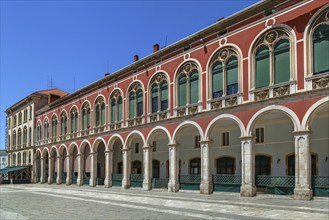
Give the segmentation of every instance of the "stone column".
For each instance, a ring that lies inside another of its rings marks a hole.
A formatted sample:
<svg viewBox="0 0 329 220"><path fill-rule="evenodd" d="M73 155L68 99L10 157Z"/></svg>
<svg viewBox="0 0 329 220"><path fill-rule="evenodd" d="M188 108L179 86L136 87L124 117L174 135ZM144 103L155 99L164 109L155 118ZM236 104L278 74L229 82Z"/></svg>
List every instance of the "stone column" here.
<svg viewBox="0 0 329 220"><path fill-rule="evenodd" d="M52 184L53 182L53 175L54 165L53 161L54 162L52 157L50 156L48 159L48 181L47 179L48 183L48 184Z"/></svg>
<svg viewBox="0 0 329 220"><path fill-rule="evenodd" d="M31 182L33 183L37 183L37 179L38 167L37 168L38 164L37 159L32 157L31 159L33 164L32 163L31 178Z"/></svg>
<svg viewBox="0 0 329 220"><path fill-rule="evenodd" d="M46 179L45 181L46 176L45 169L45 162L44 158L39 159L41 160L41 172L40 183L45 183Z"/></svg>
<svg viewBox="0 0 329 220"><path fill-rule="evenodd" d="M62 182L62 158L61 156L57 156L57 177L56 182L57 184L61 184Z"/></svg>
<svg viewBox="0 0 329 220"><path fill-rule="evenodd" d="M203 140L205 141L200 141L201 147L201 176L200 193L205 194L211 194L213 191L212 172L212 165L211 167L212 161L212 157L211 159L212 153L212 146L210 146L210 141L208 140Z"/></svg>
<svg viewBox="0 0 329 220"><path fill-rule="evenodd" d="M66 165L67 171L66 169L67 174L66 179L66 185L71 185L72 183L72 158L74 158L70 155L67 155L66 158Z"/></svg>
<svg viewBox="0 0 329 220"><path fill-rule="evenodd" d="M131 152L130 148L124 148L122 149L123 157L123 172L122 187L123 189L127 189L130 188L130 182L131 164Z"/></svg>
<svg viewBox="0 0 329 220"><path fill-rule="evenodd" d="M113 166L112 168L113 160L113 150L108 150L110 151L105 151L105 174L104 187L106 187L107 188L112 187L112 178Z"/></svg>
<svg viewBox="0 0 329 220"><path fill-rule="evenodd" d="M96 185L97 171L97 152L93 153L90 153L91 157L91 163L90 172L90 176L89 185L93 187L97 186Z"/></svg>
<svg viewBox="0 0 329 220"><path fill-rule="evenodd" d="M143 190L150 190L151 188L152 167L152 147L149 145L143 147Z"/></svg>
<svg viewBox="0 0 329 220"><path fill-rule="evenodd" d="M82 186L84 182L84 164L85 160L84 155L85 154L81 153L77 155L78 165L78 169L77 184L78 186ZM72 161L72 164L74 164L74 161Z"/></svg>
<svg viewBox="0 0 329 220"><path fill-rule="evenodd" d="M295 181L294 198L300 200L310 200L314 197L313 196L311 185L311 157L309 143L309 131L303 131L299 132L294 132L295 136Z"/></svg>
<svg viewBox="0 0 329 220"><path fill-rule="evenodd" d="M253 137L251 136L247 136L245 137L241 137L241 141L242 165L242 180L240 194L242 196L251 197L256 195L255 178L255 159L253 141Z"/></svg>
<svg viewBox="0 0 329 220"><path fill-rule="evenodd" d="M179 162L178 149L178 144L174 143L175 144L169 144L169 176L168 191L172 192L176 192L179 191Z"/></svg>

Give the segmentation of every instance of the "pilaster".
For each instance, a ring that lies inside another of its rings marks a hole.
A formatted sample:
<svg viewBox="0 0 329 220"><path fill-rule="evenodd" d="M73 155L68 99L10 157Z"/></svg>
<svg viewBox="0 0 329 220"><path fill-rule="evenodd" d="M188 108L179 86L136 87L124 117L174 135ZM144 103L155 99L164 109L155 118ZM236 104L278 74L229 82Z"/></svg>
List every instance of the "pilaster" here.
<svg viewBox="0 0 329 220"><path fill-rule="evenodd" d="M97 169L97 154L95 151L94 153L90 153L91 157L90 178L89 182L89 186L94 187L96 186Z"/></svg>
<svg viewBox="0 0 329 220"><path fill-rule="evenodd" d="M122 149L123 157L123 172L122 187L123 189L127 189L130 188L130 182L131 164L131 152L130 148L124 148Z"/></svg>
<svg viewBox="0 0 329 220"><path fill-rule="evenodd" d="M178 164L179 164L178 148L178 144L174 143L168 145L169 149L169 162L170 170L169 168L170 173L169 176L168 191L172 192L176 192L179 191L179 176L178 178L179 172L179 168Z"/></svg>
<svg viewBox="0 0 329 220"><path fill-rule="evenodd" d="M151 154L152 147L149 145L143 147L143 178L144 176L143 183L143 190L150 190L151 188L151 178L152 172L151 174L152 166L152 152Z"/></svg>
<svg viewBox="0 0 329 220"><path fill-rule="evenodd" d="M112 187L112 176L113 168L112 170L113 158L113 150L107 150L109 151L105 151L105 174L104 187L108 188L111 187Z"/></svg>
<svg viewBox="0 0 329 220"><path fill-rule="evenodd" d="M252 136L248 136L244 137L241 137L242 168L242 180L240 194L242 196L251 197L256 195L255 176L255 161L254 148L253 144L254 140Z"/></svg>
<svg viewBox="0 0 329 220"><path fill-rule="evenodd" d="M211 141L209 140L202 140L204 141L200 141L201 149L201 176L200 193L203 194L210 194L213 192L212 173L211 160L212 162L211 154L212 156L212 148L210 144Z"/></svg>

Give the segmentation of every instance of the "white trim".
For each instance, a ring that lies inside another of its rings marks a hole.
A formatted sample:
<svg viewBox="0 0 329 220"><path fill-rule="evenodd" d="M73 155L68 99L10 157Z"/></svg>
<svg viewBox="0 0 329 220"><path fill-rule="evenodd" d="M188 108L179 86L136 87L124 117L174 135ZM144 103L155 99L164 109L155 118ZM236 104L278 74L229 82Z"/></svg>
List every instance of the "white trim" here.
<svg viewBox="0 0 329 220"><path fill-rule="evenodd" d="M106 146L106 150L110 150L111 148L113 151L113 147L109 146L112 144L113 145L116 140L117 137L121 142L123 146L125 142L124 141L122 137L118 134L113 134L109 139ZM125 148L124 146L123 148Z"/></svg>
<svg viewBox="0 0 329 220"><path fill-rule="evenodd" d="M155 127L151 130L147 136L146 141L145 143L148 144L149 140L151 137L151 136L153 133L154 132L157 130L161 130L165 132L167 135L167 137L170 143L171 137L170 132L167 130L168 129L162 126L157 126Z"/></svg>
<svg viewBox="0 0 329 220"><path fill-rule="evenodd" d="M193 121L188 120L186 121L185 121L178 125L175 130L172 136L171 142L169 143L173 144L177 142L176 141L177 137L176 138L178 131L179 133L180 129L189 125L191 125L195 127L197 129L200 136L200 140L205 140L204 135L202 129L199 124Z"/></svg>
<svg viewBox="0 0 329 220"><path fill-rule="evenodd" d="M86 150L86 146L89 145L90 151L91 154L92 150L91 148L92 146L89 141L90 140L84 139L80 144L78 151L78 155L79 154L83 153L81 151L81 148L84 147L84 148L83 152L84 154Z"/></svg>
<svg viewBox="0 0 329 220"><path fill-rule="evenodd" d="M79 147L77 143L76 142L72 142L72 144L71 142L67 150L67 155L71 156L73 152L73 148L76 147L79 154Z"/></svg>
<svg viewBox="0 0 329 220"><path fill-rule="evenodd" d="M129 142L131 142L130 137L131 137L135 134L140 136L143 142L143 144L142 142L143 146L145 146L145 142L146 144L144 136L141 132L137 130L133 130L133 131L129 133L129 134L126 138L125 142L123 143L126 144L122 147L128 148L131 143Z"/></svg>
<svg viewBox="0 0 329 220"><path fill-rule="evenodd" d="M210 137L209 136L211 132L212 126L221 120L223 120L227 119L231 121L232 121L237 124L240 130L241 136L242 137L247 136L245 135L246 133L245 128L243 123L242 122L237 116L229 114L223 114L218 116L213 119L212 120L208 125L205 132L205 137L206 139Z"/></svg>
<svg viewBox="0 0 329 220"><path fill-rule="evenodd" d="M319 100L312 105L307 111L304 116L302 121L301 128L304 130L309 130L309 127L311 123L314 118L317 111L324 105L329 104L329 96L328 96Z"/></svg>
<svg viewBox="0 0 329 220"><path fill-rule="evenodd" d="M101 142L105 143L104 144L105 149L106 147L106 140L105 142L104 138L100 137L97 137L94 141L91 148L91 153L95 153L96 152L95 149L97 143L97 148L99 144Z"/></svg>

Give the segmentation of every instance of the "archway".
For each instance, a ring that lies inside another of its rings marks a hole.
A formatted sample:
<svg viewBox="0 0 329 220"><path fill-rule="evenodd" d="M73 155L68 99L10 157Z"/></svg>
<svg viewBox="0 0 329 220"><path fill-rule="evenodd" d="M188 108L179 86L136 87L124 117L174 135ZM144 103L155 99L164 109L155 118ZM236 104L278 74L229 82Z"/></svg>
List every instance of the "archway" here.
<svg viewBox="0 0 329 220"><path fill-rule="evenodd" d="M56 182L58 174L58 169L57 152L55 148L51 148L50 154L49 169L50 167L49 171L49 175L50 177L48 183L51 184L54 182Z"/></svg>
<svg viewBox="0 0 329 220"><path fill-rule="evenodd" d="M78 174L80 183L77 184L82 185L88 185L90 184L91 168L91 148L89 142L83 142L80 147L80 166L81 166L79 170L81 171L81 173L79 172Z"/></svg>
<svg viewBox="0 0 329 220"><path fill-rule="evenodd" d="M123 172L123 151L122 153L123 146L124 144L122 139L121 136L115 135L110 138L108 146L109 149L112 150L112 159L110 159L110 165L111 173L108 175L112 175L112 186L122 186Z"/></svg>
<svg viewBox="0 0 329 220"><path fill-rule="evenodd" d="M69 168L68 166L67 169L67 173L66 175L70 175L68 176L71 177L71 183L73 184L77 184L78 174L78 169L79 171L78 165L79 167L78 156L78 148L76 144L72 144L70 147L70 158L68 158L69 160L71 159ZM70 183L66 181L67 184L71 184ZM71 175L68 174L70 171L71 173Z"/></svg>
<svg viewBox="0 0 329 220"><path fill-rule="evenodd" d="M57 172L60 174L61 172L61 179L59 183L64 183L64 185L67 181L66 182L68 169L67 162L69 159L67 150L65 146L61 146L59 152L59 153L61 157L61 170Z"/></svg>
<svg viewBox="0 0 329 220"><path fill-rule="evenodd" d="M92 165L94 169L93 169L95 181L96 186L97 185L104 185L105 175L105 143L103 140L99 139L94 144L95 162Z"/></svg>
<svg viewBox="0 0 329 220"><path fill-rule="evenodd" d="M42 171L41 175L42 179L41 177L41 183L44 183L48 181L49 173L49 155L48 150L46 147L43 151L43 167L41 173Z"/></svg>

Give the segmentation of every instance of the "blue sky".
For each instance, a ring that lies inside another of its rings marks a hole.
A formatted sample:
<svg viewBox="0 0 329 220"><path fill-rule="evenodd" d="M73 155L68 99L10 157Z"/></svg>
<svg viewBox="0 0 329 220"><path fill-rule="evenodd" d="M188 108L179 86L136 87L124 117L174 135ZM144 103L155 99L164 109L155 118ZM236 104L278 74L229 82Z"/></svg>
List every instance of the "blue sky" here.
<svg viewBox="0 0 329 220"><path fill-rule="evenodd" d="M218 18L227 17L257 2L256 0L231 0L203 1L199 0L191 1L176 1L172 0L164 1L77 1L65 1L61 0L47 1L33 1L1 0L1 18L0 22L1 34L0 44L1 56L0 62L1 82L0 96L1 114L0 122L1 126L0 149L5 149L5 109L27 96L36 91L47 89L51 78L55 87L71 93L103 77L106 72L112 73L132 63L135 54L142 58L152 53L154 43L159 43L160 48L164 47L167 38L167 46L214 23Z"/></svg>

